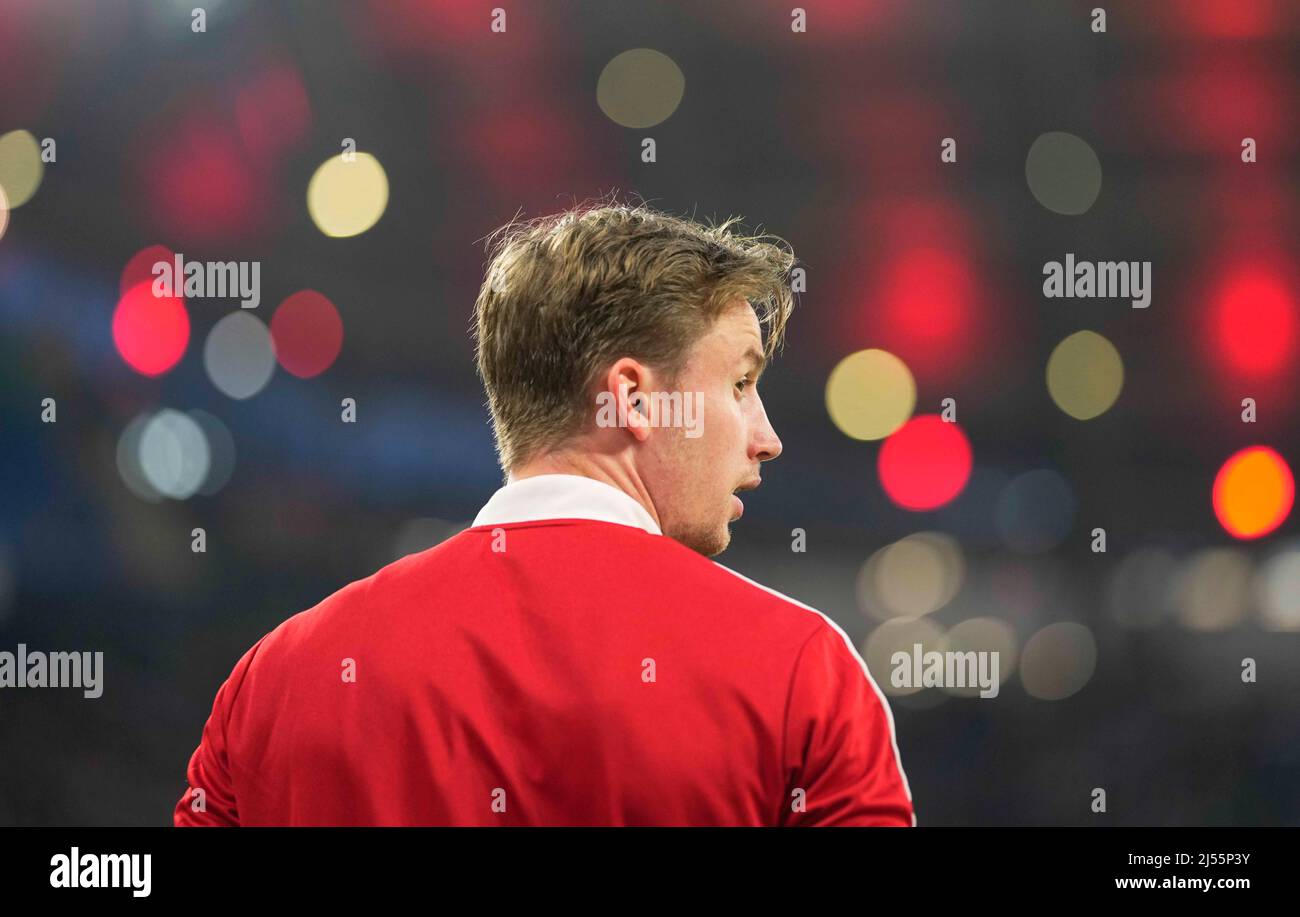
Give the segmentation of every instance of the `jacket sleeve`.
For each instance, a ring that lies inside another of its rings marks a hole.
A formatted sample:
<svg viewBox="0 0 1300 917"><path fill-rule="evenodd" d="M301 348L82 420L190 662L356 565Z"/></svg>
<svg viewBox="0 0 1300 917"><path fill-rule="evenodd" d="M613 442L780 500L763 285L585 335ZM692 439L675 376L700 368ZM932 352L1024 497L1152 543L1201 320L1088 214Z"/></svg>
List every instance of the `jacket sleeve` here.
<svg viewBox="0 0 1300 917"><path fill-rule="evenodd" d="M259 640L242 656L217 692L211 712L203 729L200 742L190 759L187 770L187 788L174 808L173 821L174 827L237 827L239 822L227 740L227 726L233 704L253 659L263 641Z"/></svg>
<svg viewBox="0 0 1300 917"><path fill-rule="evenodd" d="M886 826L913 827L916 823L910 791L897 748L892 714L885 698L872 679L866 665L846 634L828 619L805 643L796 659L787 706L782 764L788 780L781 824L791 826Z"/></svg>

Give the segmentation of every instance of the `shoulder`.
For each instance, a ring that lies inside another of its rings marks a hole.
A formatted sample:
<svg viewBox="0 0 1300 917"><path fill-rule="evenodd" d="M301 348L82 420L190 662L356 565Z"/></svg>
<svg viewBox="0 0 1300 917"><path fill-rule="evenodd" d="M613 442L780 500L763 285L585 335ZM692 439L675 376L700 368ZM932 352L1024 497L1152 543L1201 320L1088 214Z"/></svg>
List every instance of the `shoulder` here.
<svg viewBox="0 0 1300 917"><path fill-rule="evenodd" d="M755 602L762 602L790 620L803 624L808 639L818 636L844 648L856 661L863 662L850 637L836 621L823 611L804 602L761 583L717 562L712 562L714 567L732 580L731 588L748 597Z"/></svg>
<svg viewBox="0 0 1300 917"><path fill-rule="evenodd" d="M711 613L724 617L734 617L739 632L753 632L766 624L774 626L791 638L797 638L801 643L815 634L824 632L841 637L851 649L851 641L835 621L820 609L741 573L730 567L698 553L671 539L664 537L655 540L663 543L662 550L675 558L677 574L688 576L694 588L703 596L712 598Z"/></svg>
<svg viewBox="0 0 1300 917"><path fill-rule="evenodd" d="M637 575L629 581L659 597L692 597L691 606L706 606L715 626L731 626L734 633L770 639L779 635L781 643L796 650L817 633L841 643L852 656L859 657L849 637L830 616L815 607L746 576L671 539L622 526L602 526L598 539L607 553L634 553ZM473 535L484 531L468 529L434 547L393 561L368 576L346 584L313 606L286 619L262 639L262 653L283 652L373 614L376 609L399 605L408 595L426 594L453 574L463 577L474 560ZM587 526L569 529L576 536L594 537ZM607 581L590 570L585 573L594 581ZM567 575L564 567L556 567L556 575Z"/></svg>
<svg viewBox="0 0 1300 917"><path fill-rule="evenodd" d="M330 631L344 620L358 614L363 614L369 592L381 570L373 574L346 584L312 606L294 614L282 621L265 635L258 643L260 649L259 656L263 658L289 653L312 639Z"/></svg>

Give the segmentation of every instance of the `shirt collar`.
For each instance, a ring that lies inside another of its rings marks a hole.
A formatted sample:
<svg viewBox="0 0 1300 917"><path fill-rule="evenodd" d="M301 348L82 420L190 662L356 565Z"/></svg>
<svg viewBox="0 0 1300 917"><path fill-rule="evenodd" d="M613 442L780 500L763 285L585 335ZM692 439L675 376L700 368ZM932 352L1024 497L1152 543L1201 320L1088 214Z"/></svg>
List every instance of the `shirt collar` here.
<svg viewBox="0 0 1300 917"><path fill-rule="evenodd" d="M585 476L566 474L543 474L509 482L494 493L475 518L472 527L554 519L588 519L636 527L655 535L663 534L654 518L640 502L613 485Z"/></svg>

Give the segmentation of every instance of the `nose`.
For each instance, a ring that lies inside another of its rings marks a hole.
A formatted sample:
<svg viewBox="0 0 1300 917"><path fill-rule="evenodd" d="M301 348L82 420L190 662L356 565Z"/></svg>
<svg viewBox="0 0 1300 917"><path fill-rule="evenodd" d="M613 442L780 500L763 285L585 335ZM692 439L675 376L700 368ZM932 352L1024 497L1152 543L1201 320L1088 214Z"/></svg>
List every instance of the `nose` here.
<svg viewBox="0 0 1300 917"><path fill-rule="evenodd" d="M776 458L782 453L782 444L780 440L767 417L765 410L760 407L758 422L755 426L754 433L751 439L750 458L757 462L765 462Z"/></svg>

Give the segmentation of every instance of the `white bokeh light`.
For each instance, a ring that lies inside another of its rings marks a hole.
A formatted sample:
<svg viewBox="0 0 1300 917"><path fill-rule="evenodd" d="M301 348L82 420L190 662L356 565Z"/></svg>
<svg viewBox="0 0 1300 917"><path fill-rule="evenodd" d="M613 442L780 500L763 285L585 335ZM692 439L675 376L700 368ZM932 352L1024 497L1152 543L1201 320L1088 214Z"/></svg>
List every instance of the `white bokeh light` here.
<svg viewBox="0 0 1300 917"><path fill-rule="evenodd" d="M1255 594L1260 625L1266 630L1277 631L1300 631L1300 540L1292 540L1282 546L1264 561L1256 575Z"/></svg>
<svg viewBox="0 0 1300 917"><path fill-rule="evenodd" d="M273 341L269 330L262 321L247 312L242 311L229 314L216 323L208 335L204 349L204 366L214 386L224 394L238 400L246 399L260 392L269 382L276 365Z"/></svg>
<svg viewBox="0 0 1300 917"><path fill-rule="evenodd" d="M202 429L194 420L179 411L163 408L146 423L139 440L139 460L142 473L149 485L162 495L180 500L186 499L193 495L204 482L209 468L209 447Z"/></svg>

